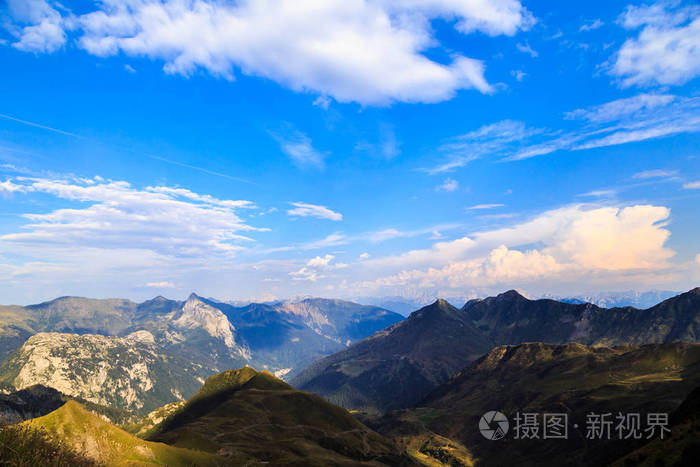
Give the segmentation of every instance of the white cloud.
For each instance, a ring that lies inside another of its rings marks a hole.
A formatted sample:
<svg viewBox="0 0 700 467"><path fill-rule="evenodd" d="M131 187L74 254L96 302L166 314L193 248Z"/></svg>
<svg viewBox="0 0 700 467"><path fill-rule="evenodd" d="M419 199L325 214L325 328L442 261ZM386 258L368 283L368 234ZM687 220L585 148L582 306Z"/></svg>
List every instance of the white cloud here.
<svg viewBox="0 0 700 467"><path fill-rule="evenodd" d="M494 203L492 204L480 204L471 206L466 208L466 210L480 210L496 208L505 206L503 205L505 204Z"/></svg>
<svg viewBox="0 0 700 467"><path fill-rule="evenodd" d="M369 238L371 242L378 243L388 240L398 238L406 237L408 234L404 232L392 228L379 231L371 234Z"/></svg>
<svg viewBox="0 0 700 467"><path fill-rule="evenodd" d="M539 54L538 53L537 51L533 50L529 44L527 43L516 43L516 48L521 52L525 53L529 55L533 58L537 58Z"/></svg>
<svg viewBox="0 0 700 467"><path fill-rule="evenodd" d="M598 198L607 197L614 197L617 193L616 191L611 189L606 189L608 190L594 190L584 193L578 195L576 196L587 197L600 197Z"/></svg>
<svg viewBox="0 0 700 467"><path fill-rule="evenodd" d="M387 160L392 160L401 154L400 143L397 138L394 129L392 125L385 124L381 124L379 128L379 137L376 142L370 142L366 140L361 140L357 142L354 149L368 153L373 156L377 157L381 157Z"/></svg>
<svg viewBox="0 0 700 467"><path fill-rule="evenodd" d="M398 2L379 0L335 0L320 2L309 0L245 0L238 2L211 0L101 0L83 15L63 14L44 0L31 0L28 10L34 18L21 29L21 39L15 45L23 50L51 52L66 42L66 30L70 29L84 50L98 56L124 55L163 60L165 72L189 75L200 69L232 81L236 72L268 78L296 91L313 92L343 102L355 101L364 105L387 104L394 102L436 102L450 99L460 89L475 89L484 93L493 92L492 86L485 80L483 62L455 53L448 64L430 60L423 52L438 45L430 20L441 18L454 21L455 28L463 34L481 32L491 36L515 34L534 25L534 19L518 0L501 0L494 2L479 0L413 0ZM15 14L10 29L19 29L23 20ZM27 0L11 0L19 6Z"/></svg>
<svg viewBox="0 0 700 467"><path fill-rule="evenodd" d="M677 170L653 169L639 172L634 174L631 178L638 179L668 178L678 176L679 171Z"/></svg>
<svg viewBox="0 0 700 467"><path fill-rule="evenodd" d="M583 32L590 31L597 29L601 27L605 24L602 20L598 18L588 23L583 24L579 29L579 32Z"/></svg>
<svg viewBox="0 0 700 467"><path fill-rule="evenodd" d="M442 184L437 187L436 186L436 191L440 191L451 192L455 191L459 188L459 184L456 180L449 178L447 178Z"/></svg>
<svg viewBox="0 0 700 467"><path fill-rule="evenodd" d="M583 109L578 109L565 114L565 118L570 119L580 118L595 123L606 123L618 120L639 114L640 111L650 111L657 108L664 107L676 100L676 96L665 94L651 94L643 93L632 97L615 100L604 104Z"/></svg>
<svg viewBox="0 0 700 467"><path fill-rule="evenodd" d="M365 252L359 255L359 259L362 260L368 259L372 256L369 253Z"/></svg>
<svg viewBox="0 0 700 467"><path fill-rule="evenodd" d="M125 64L124 67L125 70L130 73L136 73L136 71L131 65L127 64Z"/></svg>
<svg viewBox="0 0 700 467"><path fill-rule="evenodd" d="M447 155L446 159L426 171L431 174L451 171L479 158L488 156L506 160L520 160L564 150L575 151L631 143L685 133L695 133L700 131L700 97L685 97L663 94L649 94L643 93L633 97L618 99L604 104L571 111L564 114L564 120L579 121L578 127L566 130L542 129L528 127L522 122L507 120L483 126L476 130L457 137L442 145L440 150Z"/></svg>
<svg viewBox="0 0 700 467"><path fill-rule="evenodd" d="M323 95L319 95L313 102L312 105L323 109L326 110L328 109L331 103L331 99L327 96Z"/></svg>
<svg viewBox="0 0 700 467"><path fill-rule="evenodd" d="M313 147L311 139L305 134L296 130L292 130L284 133L276 132L270 132L271 136L278 142L283 153L289 157L296 166L303 167L308 167L323 168L325 155Z"/></svg>
<svg viewBox="0 0 700 467"><path fill-rule="evenodd" d="M336 257L327 253L324 257L318 256L309 260L304 267L296 271L290 272L289 275L295 280L301 280L314 282L320 279L328 277L325 274L331 271L346 268L348 264L340 263L331 263Z"/></svg>
<svg viewBox="0 0 700 467"><path fill-rule="evenodd" d="M0 194L11 194L15 192L24 192L24 186L13 183L10 179L0 182Z"/></svg>
<svg viewBox="0 0 700 467"><path fill-rule="evenodd" d="M156 282L150 282L146 283L147 288L148 287L157 288L174 288L175 286L172 282L166 281L158 281Z"/></svg>
<svg viewBox="0 0 700 467"><path fill-rule="evenodd" d="M18 38L11 46L23 51L38 53L51 53L61 48L66 42L66 36L64 29L66 21L58 10L45 0L8 0L8 11L17 24L10 28L10 32Z"/></svg>
<svg viewBox="0 0 700 467"><path fill-rule="evenodd" d="M524 71L520 70L512 70L510 74L519 82L523 81L523 80L527 75Z"/></svg>
<svg viewBox="0 0 700 467"><path fill-rule="evenodd" d="M0 250L10 250L23 255L42 258L45 251L50 250L52 258L60 258L63 251L70 254L77 249L118 250L122 249L147 250L163 256L178 257L192 257L212 255L230 256L242 248L241 243L251 242L250 238L239 233L263 230L246 225L235 213L236 209L254 206L250 201L220 200L207 195L199 195L188 190L165 187L150 187L138 189L123 181L105 181L98 179L48 179L19 177L13 181L7 180L2 185L12 184L14 193L43 193L65 201L79 204L75 207L55 209L44 213L29 213L22 216L30 222L22 226L22 231L0 235Z"/></svg>
<svg viewBox="0 0 700 467"><path fill-rule="evenodd" d="M420 290L431 288L459 293L478 287L490 287L501 288L545 282L548 287L568 283L606 284L653 281L668 273L671 265L668 260L675 253L664 245L670 233L665 226L671 212L666 207L638 205L621 208L574 205L542 213L533 219L505 228L481 232L449 242L438 242L431 249L410 251L401 255L365 261L378 276L372 280L359 281L355 287L378 292L403 289Z"/></svg>
<svg viewBox="0 0 700 467"><path fill-rule="evenodd" d="M659 84L664 85L680 85L700 75L700 7L695 5L691 6L678 7L678 2L669 1L643 6L628 6L619 21L625 28L632 30L642 27L637 37L628 39L618 51L610 68L610 73L620 78L623 87Z"/></svg>
<svg viewBox="0 0 700 467"><path fill-rule="evenodd" d="M690 182L683 184L683 188L686 189L700 189L700 181L696 181L694 182Z"/></svg>
<svg viewBox="0 0 700 467"><path fill-rule="evenodd" d="M430 169L425 169L428 173L433 174L452 171L465 165L474 160L486 155L505 155L519 147L521 142L542 131L528 128L521 122L505 120L493 124L485 125L475 130L453 138L440 147L440 151L447 155L446 161Z"/></svg>
<svg viewBox="0 0 700 467"><path fill-rule="evenodd" d="M294 208L287 211L287 215L295 217L314 217L336 221L341 221L343 218L342 214L331 210L323 206L300 202L291 202L290 204L294 206Z"/></svg>

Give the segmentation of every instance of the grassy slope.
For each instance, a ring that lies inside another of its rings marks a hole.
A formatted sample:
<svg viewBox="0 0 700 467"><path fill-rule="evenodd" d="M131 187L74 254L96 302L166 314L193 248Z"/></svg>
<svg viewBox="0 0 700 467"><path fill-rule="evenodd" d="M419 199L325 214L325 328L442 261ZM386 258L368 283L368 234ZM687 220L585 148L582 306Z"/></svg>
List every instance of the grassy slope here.
<svg viewBox="0 0 700 467"><path fill-rule="evenodd" d="M23 425L35 428L42 428L82 453L110 466L161 465L176 466L205 465L217 465L221 460L210 454L170 446L160 443L144 441L104 421L84 408L78 402L68 401L64 406L45 416L24 422Z"/></svg>
<svg viewBox="0 0 700 467"><path fill-rule="evenodd" d="M419 407L390 414L381 419L368 422L381 432L403 440L404 446L416 437L437 434L466 445L486 465L512 464L517 465L599 465L613 460L638 445L627 443L591 442L585 439L586 413L672 412L692 389L700 383L700 344L669 344L616 348L593 348L577 344L557 345L538 344L499 347L477 361L431 395ZM477 430L478 418L487 410L501 410L512 419L516 412L569 413L569 441L527 441L507 439L496 443L484 440Z"/></svg>
<svg viewBox="0 0 700 467"><path fill-rule="evenodd" d="M186 448L196 447L211 452L222 452L233 465L241 465L250 462L270 462L274 465L337 466L366 465L392 465L411 464L410 460L400 452L393 443L364 426L343 409L328 403L318 396L296 390L267 372L258 373L249 368L224 372L209 379L203 387L183 408L155 429L151 439Z"/></svg>

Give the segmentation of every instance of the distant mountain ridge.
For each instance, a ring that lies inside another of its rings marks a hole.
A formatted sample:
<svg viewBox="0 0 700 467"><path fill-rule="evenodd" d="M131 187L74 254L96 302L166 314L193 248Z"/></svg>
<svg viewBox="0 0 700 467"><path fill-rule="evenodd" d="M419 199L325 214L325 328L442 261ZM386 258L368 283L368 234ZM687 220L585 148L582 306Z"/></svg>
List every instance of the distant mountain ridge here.
<svg viewBox="0 0 700 467"><path fill-rule="evenodd" d="M0 380L20 388L40 384L53 387L67 394L104 404L121 404L140 413L191 396L207 377L226 369L249 365L271 370L280 376L292 374L316 359L344 348L351 343L403 319L400 315L384 309L337 300L316 299L268 304L251 304L239 307L191 294L186 301L170 300L161 296L141 303L118 299L99 300L76 297L64 297L28 307L0 306ZM95 358L89 358L88 348L95 352Z"/></svg>
<svg viewBox="0 0 700 467"><path fill-rule="evenodd" d="M571 304L548 299L530 300L513 290L489 298L469 300L460 310L441 300L411 314L408 319L311 365L290 381L297 387L317 393L346 408L368 411L383 411L410 406L489 349L499 345L516 345L526 342L544 342L554 344L574 342L590 345L637 345L679 341L700 342L700 287L664 301L646 310L639 310L630 307L606 309L590 304ZM395 381L408 381L398 391Z"/></svg>
<svg viewBox="0 0 700 467"><path fill-rule="evenodd" d="M559 343L576 342L591 345L635 345L678 341L695 342L700 340L700 287L665 300L645 311L630 307L606 309L587 303L581 304L571 304L548 299L530 300L512 290L494 297L467 301L462 309L485 335L498 345L537 342Z"/></svg>

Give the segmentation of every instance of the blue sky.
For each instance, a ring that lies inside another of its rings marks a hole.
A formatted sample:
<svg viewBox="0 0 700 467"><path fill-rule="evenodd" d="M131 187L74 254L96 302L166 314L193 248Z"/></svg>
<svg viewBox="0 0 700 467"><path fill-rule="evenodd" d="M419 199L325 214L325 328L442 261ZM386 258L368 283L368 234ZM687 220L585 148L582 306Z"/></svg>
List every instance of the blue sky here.
<svg viewBox="0 0 700 467"><path fill-rule="evenodd" d="M531 294L570 294L609 290L688 289L700 280L700 93L700 8L696 2L587 2L571 7L558 2L456 0L368 1L298 1L120 0L91 1L7 0L0 11L0 288L3 303L28 303L61 295L114 296L142 299L159 294L180 298L192 292L228 299L273 299L307 294L353 298L367 296L477 296L516 287Z"/></svg>

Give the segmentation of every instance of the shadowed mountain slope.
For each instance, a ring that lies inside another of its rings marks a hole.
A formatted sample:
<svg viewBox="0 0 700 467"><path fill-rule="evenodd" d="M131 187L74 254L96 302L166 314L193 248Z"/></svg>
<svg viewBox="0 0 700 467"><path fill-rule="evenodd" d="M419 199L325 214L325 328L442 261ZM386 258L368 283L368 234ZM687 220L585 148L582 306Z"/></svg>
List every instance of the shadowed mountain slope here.
<svg viewBox="0 0 700 467"><path fill-rule="evenodd" d="M0 394L0 423L7 424L15 424L32 418L36 418L47 414L57 409L70 400L76 400L92 412L100 415L113 423L118 424L129 422L133 418L132 414L121 410L100 405L81 399L71 398L52 388L39 385L34 385L21 390L5 394Z"/></svg>
<svg viewBox="0 0 700 467"><path fill-rule="evenodd" d="M268 463L272 465L338 466L367 465L413 465L412 461L389 440L364 426L345 410L328 403L318 396L296 390L267 372L259 372L247 367L239 370L232 370L209 378L200 391L184 405L151 430L149 439L185 448L196 448L224 456L229 465Z"/></svg>
<svg viewBox="0 0 700 467"><path fill-rule="evenodd" d="M590 347L577 344L558 345L537 343L497 347L438 388L414 408L394 412L369 423L383 434L395 436L408 446L414 438L438 435L465 445L482 465L572 465L595 466L609 463L643 444L642 440L607 441L586 439L586 414L640 413L643 421L647 413L672 413L700 382L700 344L675 343L647 345L639 347ZM568 417L568 440L514 439L512 430L517 412L538 413L541 421L542 413L566 413ZM499 410L509 417L512 426L507 438L496 442L485 439L478 430L479 418L489 410Z"/></svg>
<svg viewBox="0 0 700 467"><path fill-rule="evenodd" d="M416 402L436 386L445 381L468 362L483 354L492 347L492 343L475 327L466 314L443 300L439 300L411 314L409 318L350 347L312 365L292 380L292 384L301 389L321 394L330 401L348 408L366 411L386 410L408 406Z"/></svg>
<svg viewBox="0 0 700 467"><path fill-rule="evenodd" d="M468 301L460 311L442 300L415 312L405 321L311 365L290 381L297 387L320 394L329 400L347 408L368 411L385 411L412 405L469 363L496 345L515 345L525 342L545 342L559 344L574 342L590 345L633 345L680 341L696 342L700 337L700 287L669 299L647 310L628 308L603 309L590 304L571 304L547 299L530 300L512 290L494 297Z"/></svg>
<svg viewBox="0 0 700 467"><path fill-rule="evenodd" d="M583 344L620 345L635 345L676 341L695 342L700 340L700 287L668 299L646 310L640 310L631 307L604 309L591 304L571 304L547 299L530 300L512 290L497 296L467 302L462 309L489 338L500 345L512 345L524 342L546 342L555 343L578 342Z"/></svg>

